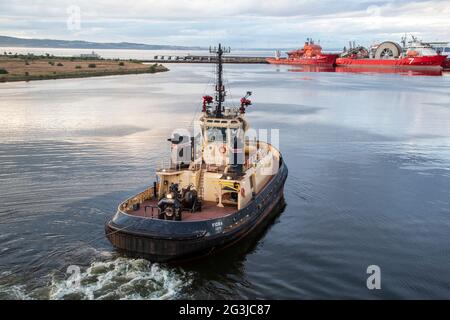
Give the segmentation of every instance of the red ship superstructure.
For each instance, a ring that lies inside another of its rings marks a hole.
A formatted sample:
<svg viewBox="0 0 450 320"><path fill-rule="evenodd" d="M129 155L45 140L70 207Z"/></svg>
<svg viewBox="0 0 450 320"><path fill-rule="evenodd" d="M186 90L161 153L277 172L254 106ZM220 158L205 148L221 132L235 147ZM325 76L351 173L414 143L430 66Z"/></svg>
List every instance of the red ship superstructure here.
<svg viewBox="0 0 450 320"><path fill-rule="evenodd" d="M349 66L354 67L374 67L378 68L382 67L393 68L408 68L437 69L442 70L442 65L445 63L447 56L436 51L430 44L422 42L413 37L407 47L405 38L402 40L403 46L391 41L387 41L374 45L368 50L363 47L351 47L343 53L340 57L336 59L336 65L343 67Z"/></svg>
<svg viewBox="0 0 450 320"><path fill-rule="evenodd" d="M450 45L449 47L450 42L446 41L442 41L438 42L431 42L427 43L429 44L438 52L443 55L447 55L447 59L443 62L442 66L444 71L450 71Z"/></svg>
<svg viewBox="0 0 450 320"><path fill-rule="evenodd" d="M322 53L322 48L319 44L315 44L313 40L308 38L304 45L302 49L295 50L287 52L288 58L281 58L278 53L274 58L267 58L266 61L272 64L303 65L326 65L333 66L335 62L339 55L335 54L328 54Z"/></svg>

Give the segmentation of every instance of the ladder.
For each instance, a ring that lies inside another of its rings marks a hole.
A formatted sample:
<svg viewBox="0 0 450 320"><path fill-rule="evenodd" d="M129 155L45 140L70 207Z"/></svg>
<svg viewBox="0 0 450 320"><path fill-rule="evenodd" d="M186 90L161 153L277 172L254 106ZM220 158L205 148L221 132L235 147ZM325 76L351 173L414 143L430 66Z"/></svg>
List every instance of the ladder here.
<svg viewBox="0 0 450 320"><path fill-rule="evenodd" d="M204 186L204 169L202 168L200 168L199 173L198 182L197 187L198 185L198 198L201 200L203 200Z"/></svg>

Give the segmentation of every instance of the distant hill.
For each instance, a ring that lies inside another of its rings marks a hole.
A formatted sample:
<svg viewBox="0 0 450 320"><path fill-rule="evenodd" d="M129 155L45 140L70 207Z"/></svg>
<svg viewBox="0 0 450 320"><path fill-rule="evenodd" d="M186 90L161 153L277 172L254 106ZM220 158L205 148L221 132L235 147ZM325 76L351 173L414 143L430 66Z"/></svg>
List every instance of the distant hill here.
<svg viewBox="0 0 450 320"><path fill-rule="evenodd" d="M145 44L124 42L116 43L103 43L83 41L78 41L43 39L27 39L5 36L0 36L0 47L24 47L47 48L68 48L91 49L125 49L148 50L156 50L160 49L165 50L200 50L205 48L197 47L178 46L166 45L151 45Z"/></svg>

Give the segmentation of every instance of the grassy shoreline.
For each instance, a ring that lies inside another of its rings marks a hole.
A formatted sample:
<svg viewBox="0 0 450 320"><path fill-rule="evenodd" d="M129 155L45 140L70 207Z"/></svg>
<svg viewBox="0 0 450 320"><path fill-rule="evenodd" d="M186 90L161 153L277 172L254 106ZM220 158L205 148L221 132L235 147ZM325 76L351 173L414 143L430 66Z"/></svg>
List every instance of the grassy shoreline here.
<svg viewBox="0 0 450 320"><path fill-rule="evenodd" d="M161 64L155 64L149 65L133 60L105 59L91 59L71 57L37 56L30 55L0 55L0 82L28 81L58 79L79 78L118 75L152 73L156 73L170 70Z"/></svg>

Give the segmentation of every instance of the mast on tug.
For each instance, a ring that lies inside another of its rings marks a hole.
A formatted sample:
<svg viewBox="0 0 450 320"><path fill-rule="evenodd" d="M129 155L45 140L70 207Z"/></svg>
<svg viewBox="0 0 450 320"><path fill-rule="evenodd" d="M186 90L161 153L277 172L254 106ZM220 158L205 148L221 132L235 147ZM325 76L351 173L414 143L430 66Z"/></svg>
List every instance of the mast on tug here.
<svg viewBox="0 0 450 320"><path fill-rule="evenodd" d="M224 113L225 110L223 104L225 100L226 93L225 86L223 83L223 54L231 51L229 47L225 48L219 43L218 47L209 47L209 52L216 54L216 75L215 94L215 98L209 95L203 96L203 100L202 111L206 117L210 117L221 118L226 117L231 114ZM241 105L235 113L230 113L236 116L238 111L242 116L245 112L247 107L253 103L248 99L252 93L248 90L246 94L240 101ZM214 100L215 102L215 106L212 106Z"/></svg>
<svg viewBox="0 0 450 320"><path fill-rule="evenodd" d="M223 48L219 42L218 47L210 48L210 53L214 53L217 55L216 68L216 84L215 88L216 94L215 92L216 107L214 113L215 117L219 118L224 117L222 113L223 109L222 104L225 100L226 93L224 84L223 83L223 62L222 57L224 53L229 53L231 48Z"/></svg>

